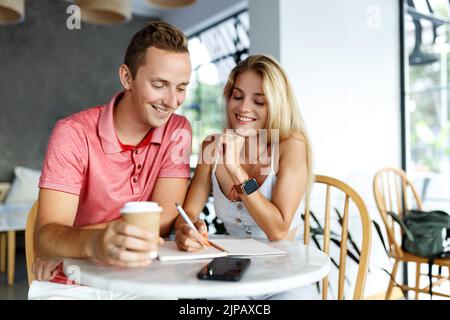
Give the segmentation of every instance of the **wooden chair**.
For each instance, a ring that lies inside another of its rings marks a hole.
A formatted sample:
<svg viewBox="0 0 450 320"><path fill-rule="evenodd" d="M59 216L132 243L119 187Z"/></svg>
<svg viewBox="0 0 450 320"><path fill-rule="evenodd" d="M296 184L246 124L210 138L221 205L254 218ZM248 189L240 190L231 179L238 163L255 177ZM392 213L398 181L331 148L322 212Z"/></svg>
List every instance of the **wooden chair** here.
<svg viewBox="0 0 450 320"><path fill-rule="evenodd" d="M25 233L25 240L26 262L28 279L29 285L35 279L35 275L32 271L32 267L35 256L34 249L34 230L36 222L37 215L38 209L38 201L36 201L30 211L27 221Z"/></svg>
<svg viewBox="0 0 450 320"><path fill-rule="evenodd" d="M415 291L415 299L418 299L419 293L429 293L429 286L420 289L420 266L424 263L428 265L428 258L422 257L403 251L401 245L401 240L402 234L391 216L387 214L388 211L396 213L403 220L404 213L408 210L414 208L422 211L422 202L412 182L409 180L404 171L396 168L385 168L378 171L375 175L373 181L373 189L376 203L382 219L385 226L389 245L388 252L389 256L395 260L385 298L389 299L395 285L407 292L411 290ZM411 287L404 285L399 285L395 280L398 268L400 262L409 262L416 263L416 280L415 287ZM433 264L443 267L449 267L450 273L450 259L435 259ZM432 275L438 280L432 283L432 287L439 285L449 279L440 275ZM446 297L450 297L450 295L433 291L433 294ZM412 205L415 201L415 206Z"/></svg>
<svg viewBox="0 0 450 320"><path fill-rule="evenodd" d="M349 204L351 200L355 204L361 220L362 232L362 242L360 260L355 284L353 294L353 299L359 300L364 298L364 291L366 278L368 270L368 265L371 247L371 221L365 203L355 190L340 180L330 177L316 174L314 184L322 184L326 186L325 207L324 237L323 242L323 250L326 254L330 255L330 240L331 192L332 188L340 191L345 196L342 220L342 228L339 257L338 294L337 298L340 300L344 299L344 291L348 241ZM309 244L310 240L310 200L307 196L306 203L304 222L305 220L304 240L305 244ZM328 276L322 280L322 298L326 301L328 294L329 281Z"/></svg>
<svg viewBox="0 0 450 320"><path fill-rule="evenodd" d="M6 270L6 265L7 257L6 259L7 252L6 247L8 242L7 239L8 233L6 232L0 232L0 272L5 272ZM11 184L9 183L0 183L0 202L4 202L3 201L9 189ZM8 277L8 282L10 282L9 278L11 277Z"/></svg>

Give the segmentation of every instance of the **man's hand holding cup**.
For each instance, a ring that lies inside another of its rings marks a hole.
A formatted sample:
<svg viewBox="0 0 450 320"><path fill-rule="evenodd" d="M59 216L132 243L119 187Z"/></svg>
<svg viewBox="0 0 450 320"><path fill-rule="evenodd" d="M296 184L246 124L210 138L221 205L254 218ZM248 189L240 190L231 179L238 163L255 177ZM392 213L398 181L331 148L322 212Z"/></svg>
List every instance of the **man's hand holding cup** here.
<svg viewBox="0 0 450 320"><path fill-rule="evenodd" d="M125 267L142 267L151 264L152 259L157 258L158 245L163 243L163 239L159 237L160 219L162 209L156 202L128 202L121 210L122 219L110 223L107 228L101 230L94 241L93 254L97 259L110 265Z"/></svg>

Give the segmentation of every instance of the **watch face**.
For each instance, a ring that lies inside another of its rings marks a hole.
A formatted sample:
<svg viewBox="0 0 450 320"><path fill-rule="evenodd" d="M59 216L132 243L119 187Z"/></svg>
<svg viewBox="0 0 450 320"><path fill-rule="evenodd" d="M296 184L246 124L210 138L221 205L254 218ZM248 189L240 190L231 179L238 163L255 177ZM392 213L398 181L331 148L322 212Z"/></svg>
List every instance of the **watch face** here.
<svg viewBox="0 0 450 320"><path fill-rule="evenodd" d="M252 180L248 180L243 186L243 188L246 194L250 194L257 190L259 187L255 179L250 179Z"/></svg>

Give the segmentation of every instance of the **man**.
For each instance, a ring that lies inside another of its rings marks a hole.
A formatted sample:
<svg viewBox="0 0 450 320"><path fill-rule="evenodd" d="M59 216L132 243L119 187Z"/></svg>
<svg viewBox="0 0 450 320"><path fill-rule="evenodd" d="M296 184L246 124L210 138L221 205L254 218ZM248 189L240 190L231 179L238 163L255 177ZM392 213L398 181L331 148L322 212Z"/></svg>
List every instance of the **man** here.
<svg viewBox="0 0 450 320"><path fill-rule="evenodd" d="M86 298L105 297L102 290L81 286L70 285L61 268L61 257L97 259L106 264L123 267L141 267L151 264L151 254L159 240L153 234L120 221L120 209L127 201L156 201L163 207L160 229L161 236L168 236L178 215L173 202L183 203L189 180L189 159L191 143L191 127L185 118L174 113L184 101L191 72L191 67L187 40L183 33L169 24L160 21L153 22L135 34L128 47L124 63L120 66L119 75L124 91L114 96L108 104L85 110L58 121L50 137L40 180L39 206L35 234L36 257L33 269L37 279L51 281L34 281L30 287L29 298ZM131 298L122 294L106 292L108 298Z"/></svg>

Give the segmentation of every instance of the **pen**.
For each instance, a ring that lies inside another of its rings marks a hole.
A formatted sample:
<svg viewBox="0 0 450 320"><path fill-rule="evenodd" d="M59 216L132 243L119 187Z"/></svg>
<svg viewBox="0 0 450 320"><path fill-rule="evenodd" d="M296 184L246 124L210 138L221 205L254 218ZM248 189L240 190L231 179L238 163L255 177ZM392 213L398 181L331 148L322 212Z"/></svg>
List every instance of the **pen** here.
<svg viewBox="0 0 450 320"><path fill-rule="evenodd" d="M213 242L209 240L207 240L210 245L221 251L228 252L226 249Z"/></svg>
<svg viewBox="0 0 450 320"><path fill-rule="evenodd" d="M176 208L179 213L189 226L190 228L194 230L198 233L200 234L192 222L189 218L188 216L181 206L176 202L175 203ZM206 250L208 248L203 242L202 244Z"/></svg>

